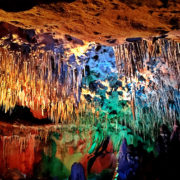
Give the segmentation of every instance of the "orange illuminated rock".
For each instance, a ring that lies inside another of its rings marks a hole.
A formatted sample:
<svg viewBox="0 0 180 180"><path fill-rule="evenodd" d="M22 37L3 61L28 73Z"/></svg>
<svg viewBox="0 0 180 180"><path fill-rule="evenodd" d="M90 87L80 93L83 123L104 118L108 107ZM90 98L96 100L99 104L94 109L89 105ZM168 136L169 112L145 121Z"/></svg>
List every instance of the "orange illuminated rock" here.
<svg viewBox="0 0 180 180"><path fill-rule="evenodd" d="M52 32L59 36L69 34L82 40L93 41L100 42L104 44L117 44L129 37L150 37L165 33L179 29L180 16L179 15L180 4L176 1L171 0L167 1L158 0L154 1L148 0L145 1L141 0L136 1L132 0L121 1L117 0L110 1L106 0L105 1L99 0L77 0L67 4L66 1L48 1L48 3L44 3L44 1L38 0L34 2L33 0L27 2L32 2L29 7L23 0L19 7L17 4L18 0L16 0L11 3L6 3L6 6L0 5L0 15L1 13L0 21L7 22L19 27L30 29L35 29L38 31L42 30L45 32ZM174 39L179 39L177 34L173 33ZM16 5L13 6L14 2Z"/></svg>

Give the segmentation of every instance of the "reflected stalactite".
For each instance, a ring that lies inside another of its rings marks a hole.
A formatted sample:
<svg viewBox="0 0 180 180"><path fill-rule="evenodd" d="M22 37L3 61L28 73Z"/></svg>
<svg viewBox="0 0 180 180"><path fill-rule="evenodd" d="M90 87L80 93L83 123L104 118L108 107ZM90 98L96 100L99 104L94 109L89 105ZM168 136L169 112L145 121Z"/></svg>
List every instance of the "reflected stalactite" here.
<svg viewBox="0 0 180 180"><path fill-rule="evenodd" d="M0 159L1 163L0 168L0 176L2 176L6 179L12 179L12 174L8 174L16 171L20 174L24 174L25 177L23 179L27 177L31 177L33 175L34 171L34 166L40 162L42 158L42 152L48 143L50 138L50 133L51 135L54 131L59 132L59 131L56 125L34 126L28 126L5 123L6 122L0 122L0 155L1 153ZM9 175L10 177L7 176Z"/></svg>
<svg viewBox="0 0 180 180"><path fill-rule="evenodd" d="M31 135L29 134L28 136L22 137L16 135L10 136L0 136L0 150L2 154L2 155L0 158L1 162L1 166L0 170L1 174L2 174L6 173L7 167L11 169L18 169L25 174L32 174L33 169L33 165L40 160L40 156L38 160L38 151L39 151L36 147L38 146L37 141L37 139L35 144L35 135ZM35 160L35 156L36 154L36 158ZM28 156L28 160L27 158Z"/></svg>

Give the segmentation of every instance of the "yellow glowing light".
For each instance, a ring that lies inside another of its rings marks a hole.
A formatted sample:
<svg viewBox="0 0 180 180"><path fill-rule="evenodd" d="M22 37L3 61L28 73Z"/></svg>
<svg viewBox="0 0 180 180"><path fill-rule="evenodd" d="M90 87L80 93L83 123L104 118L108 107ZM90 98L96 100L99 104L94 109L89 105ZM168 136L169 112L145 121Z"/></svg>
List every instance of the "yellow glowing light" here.
<svg viewBox="0 0 180 180"><path fill-rule="evenodd" d="M73 115L73 113L78 113L78 111L74 110L80 108L84 111L88 106L82 105L76 101L79 95L78 88L78 84L74 80L72 84L72 77L66 76L64 84L61 84L58 79L60 79L53 74L53 69L52 65L49 60L49 56L54 56L53 52L47 52L43 55L43 59L39 60L39 52L34 52L30 54L28 58L23 56L20 52L10 52L6 49L0 48L0 84L1 82L0 91L0 106L4 107L6 112L11 109L18 105L26 106L31 109L31 111L35 117L39 118L43 118L47 117L51 118L54 122L58 123L61 118L61 121L67 120L69 121ZM77 81L81 81L82 76L76 76ZM61 65L58 59L58 68L59 70ZM69 66L67 72L71 71ZM73 91L69 89L74 89ZM57 75L60 76L60 73Z"/></svg>

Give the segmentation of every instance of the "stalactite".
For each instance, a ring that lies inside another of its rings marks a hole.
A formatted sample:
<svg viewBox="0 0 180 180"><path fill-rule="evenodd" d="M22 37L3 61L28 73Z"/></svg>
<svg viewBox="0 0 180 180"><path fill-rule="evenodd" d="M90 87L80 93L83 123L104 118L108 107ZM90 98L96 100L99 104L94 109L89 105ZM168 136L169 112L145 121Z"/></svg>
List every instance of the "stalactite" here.
<svg viewBox="0 0 180 180"><path fill-rule="evenodd" d="M169 119L176 119L179 113L178 111L179 107L180 100L177 95L173 96L175 92L179 93L178 86L180 79L180 43L171 40L163 39L159 39L154 42L144 40L136 42L119 45L114 47L115 55L116 59L116 63L119 74L124 75L128 79L129 79L131 83L135 83L138 89L139 84L143 84L138 82L137 78L141 73L142 77L146 73L152 76L145 75L146 87L146 103L151 105L153 110L160 119L164 118ZM131 98L131 104L133 116L135 119L135 114L134 110L135 106L133 102L134 98ZM151 65L147 65L147 63L157 63L155 66ZM153 73L149 68L153 68ZM158 63L158 67L156 67ZM171 80L171 82L167 81Z"/></svg>
<svg viewBox="0 0 180 180"><path fill-rule="evenodd" d="M134 120L136 120L135 109L135 94L136 90L135 92L135 87L133 87L131 98L131 105L133 117Z"/></svg>
<svg viewBox="0 0 180 180"><path fill-rule="evenodd" d="M40 50L32 51L28 56L24 56L22 52L10 51L4 48L0 48L0 79L1 83L0 92L0 106L3 106L6 112L12 109L17 105L20 105L29 107L36 117L39 118L48 117L58 124L60 118L65 120L72 116L72 107L74 103L76 108L80 100L80 90L82 78L82 74L84 70L84 68L81 64L75 67L68 65L68 58L66 61L61 54L57 54L52 51L43 52Z"/></svg>
<svg viewBox="0 0 180 180"><path fill-rule="evenodd" d="M124 70L126 76L133 77L135 76L135 71L139 71L144 68L144 61L149 53L149 55L150 60L153 56L156 60L157 57L161 58L162 62L167 62L169 67L174 71L178 78L179 78L180 70L179 72L180 66L180 43L177 42L164 39L158 39L158 40L153 43L153 44L144 40L140 42L128 43L120 45L114 47L117 67L120 73L122 74L123 69Z"/></svg>

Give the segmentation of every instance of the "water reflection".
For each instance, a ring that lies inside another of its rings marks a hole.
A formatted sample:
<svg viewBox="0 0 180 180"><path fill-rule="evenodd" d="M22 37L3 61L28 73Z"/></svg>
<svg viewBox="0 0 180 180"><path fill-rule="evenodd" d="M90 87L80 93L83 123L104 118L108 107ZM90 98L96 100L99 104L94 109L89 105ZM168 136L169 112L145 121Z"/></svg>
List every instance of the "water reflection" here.
<svg viewBox="0 0 180 180"><path fill-rule="evenodd" d="M92 132L91 128L63 127L53 125L37 126L32 126L14 125L2 122L0 122L0 174L0 178L7 179L61 179L59 180L68 179L71 173L71 167L76 162L81 162L85 174L88 179L99 179L105 175L111 179L113 175L116 165L116 156L113 149L113 145L111 139L108 137L104 138L100 138L100 134L96 133L94 138L94 132Z"/></svg>

